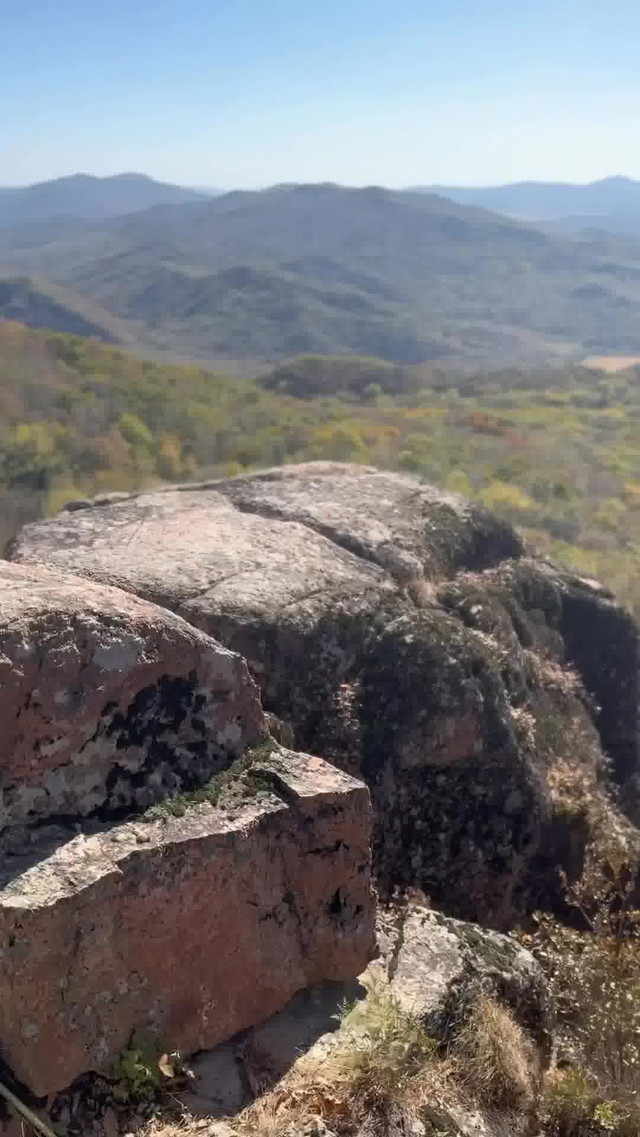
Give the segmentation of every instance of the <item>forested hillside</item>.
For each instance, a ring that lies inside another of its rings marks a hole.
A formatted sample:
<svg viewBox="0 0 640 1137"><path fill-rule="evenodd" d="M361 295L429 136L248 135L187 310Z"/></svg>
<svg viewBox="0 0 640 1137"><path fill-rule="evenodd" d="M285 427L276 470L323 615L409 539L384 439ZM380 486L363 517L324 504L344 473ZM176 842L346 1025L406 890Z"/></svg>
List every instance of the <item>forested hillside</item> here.
<svg viewBox="0 0 640 1137"><path fill-rule="evenodd" d="M481 363L575 358L599 352L640 353L640 244L612 235L556 235L432 194L391 191L375 187L352 189L328 184L282 186L259 192L236 192L189 204L164 205L97 222L53 222L0 228L0 263L8 273L40 276L97 305L121 322L130 341L145 350L181 358L275 361L302 352L370 355L405 365L435 360Z"/></svg>
<svg viewBox="0 0 640 1137"><path fill-rule="evenodd" d="M640 610L640 388L636 369L613 375L574 368L544 371L507 370L464 376L441 369L410 372L411 387L394 396L384 393L384 378L394 369L371 360L326 362L329 387L345 393L323 395L318 362L313 363L315 387L301 398L194 366L172 366L146 361L87 339L30 330L15 322L0 322L0 514L4 541L22 521L56 510L69 498L231 473L266 465L317 458L358 461L407 471L478 500L517 523L535 546L588 573L597 573ZM288 375L304 373L310 362L292 361ZM342 368L348 380L335 380Z"/></svg>
<svg viewBox="0 0 640 1137"><path fill-rule="evenodd" d="M82 300L59 286L46 285L25 277L0 277L0 319L16 321L34 327L45 327L51 330L98 338L106 342L121 343L127 339L127 330L115 319L97 305Z"/></svg>

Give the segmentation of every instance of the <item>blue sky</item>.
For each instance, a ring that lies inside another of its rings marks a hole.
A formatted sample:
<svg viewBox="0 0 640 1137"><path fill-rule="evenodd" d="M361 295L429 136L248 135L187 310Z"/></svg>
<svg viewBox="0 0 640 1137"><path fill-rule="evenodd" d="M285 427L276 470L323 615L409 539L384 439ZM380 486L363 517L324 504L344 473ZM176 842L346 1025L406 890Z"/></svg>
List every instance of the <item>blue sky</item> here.
<svg viewBox="0 0 640 1137"><path fill-rule="evenodd" d="M143 0L0 0L0 184L21 184L78 171L104 174L131 169L183 184L249 188L281 181L333 180L351 184L495 183L528 178L584 181L617 172L640 178L640 4L626 0L540 0L530 5L499 0Z"/></svg>

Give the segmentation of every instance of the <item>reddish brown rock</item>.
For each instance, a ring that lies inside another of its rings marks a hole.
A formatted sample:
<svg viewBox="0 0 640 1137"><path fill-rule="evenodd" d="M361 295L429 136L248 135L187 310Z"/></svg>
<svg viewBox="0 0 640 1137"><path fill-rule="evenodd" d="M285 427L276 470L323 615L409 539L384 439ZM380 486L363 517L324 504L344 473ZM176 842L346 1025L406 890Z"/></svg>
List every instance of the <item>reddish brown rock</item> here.
<svg viewBox="0 0 640 1137"><path fill-rule="evenodd" d="M164 605L245 657L261 689L265 708L280 720L279 737L301 750L317 753L369 783L375 810L374 861L382 890L416 885L449 914L501 928L512 926L527 909L564 901L559 867L573 877L580 873L590 835L587 826L554 797L558 771L573 763L576 777L603 794L607 754L627 814L640 817L640 734L638 727L640 632L632 619L601 588L524 554L523 542L511 527L472 503L408 477L363 467L319 462L92 504L25 527L10 552L19 561L44 561L123 588ZM567 732L567 690L571 693L571 732Z"/></svg>
<svg viewBox="0 0 640 1137"><path fill-rule="evenodd" d="M38 567L0 563L0 678L2 729L0 744L0 847L23 842L25 828L72 818L123 816L124 811L144 808L171 791L201 783L267 734L257 690L242 659L171 613L119 591Z"/></svg>
<svg viewBox="0 0 640 1137"><path fill-rule="evenodd" d="M365 786L315 758L280 750L246 773L226 804L190 806L182 816L120 825L90 837L78 836L5 885L0 895L0 1032L4 1059L23 1083L39 1096L61 1089L86 1070L107 1073L134 1030L148 1031L168 1047L188 1053L213 1046L274 1013L298 990L321 979L343 979L358 974L372 956L374 911L369 876L370 805Z"/></svg>

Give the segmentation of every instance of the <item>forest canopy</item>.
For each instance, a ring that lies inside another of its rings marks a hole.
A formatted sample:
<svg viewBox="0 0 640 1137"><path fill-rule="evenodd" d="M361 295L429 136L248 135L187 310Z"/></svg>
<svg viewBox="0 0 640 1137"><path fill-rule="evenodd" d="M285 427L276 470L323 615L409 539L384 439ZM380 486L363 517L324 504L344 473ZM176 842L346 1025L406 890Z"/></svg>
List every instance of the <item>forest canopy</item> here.
<svg viewBox="0 0 640 1137"><path fill-rule="evenodd" d="M320 458L365 463L403 471L471 497L516 523L534 547L586 573L600 576L640 611L640 375L637 368L612 374L579 367L464 373L433 367L405 368L371 359L300 357L255 380L238 379L197 365L174 365L146 360L86 338L28 329L15 321L0 321L0 540L7 541L21 523L59 509L70 499L239 472L259 467Z"/></svg>

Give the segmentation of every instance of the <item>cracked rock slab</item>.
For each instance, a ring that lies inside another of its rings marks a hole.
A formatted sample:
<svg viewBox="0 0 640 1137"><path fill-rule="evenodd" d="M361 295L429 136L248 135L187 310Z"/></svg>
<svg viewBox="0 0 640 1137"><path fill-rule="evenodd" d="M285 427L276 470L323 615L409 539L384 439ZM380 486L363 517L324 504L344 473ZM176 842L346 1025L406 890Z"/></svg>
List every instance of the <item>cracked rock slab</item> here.
<svg viewBox="0 0 640 1137"><path fill-rule="evenodd" d="M19 1080L40 1096L62 1089L87 1070L108 1074L134 1030L150 1034L163 1047L188 1054L213 1047L280 1010L297 991L317 981L346 979L361 972L373 953L374 904L370 884L370 804L366 786L315 758L282 751L259 769L258 792L231 809L203 804L191 807L183 816L122 824L90 837L78 836L5 885L0 894L0 1032L4 1058Z"/></svg>
<svg viewBox="0 0 640 1137"><path fill-rule="evenodd" d="M130 496L124 499L77 503L54 518L26 526L11 547L12 561L42 561L114 584L171 608L206 630L227 639L230 628L253 621L286 623L323 612L329 605L352 604L364 594L372 594L379 602L400 589L424 601L430 581L446 578L462 569L478 570L522 554L522 542L512 528L463 498L423 485L409 477L346 464L317 462L274 469L258 474Z"/></svg>
<svg viewBox="0 0 640 1137"><path fill-rule="evenodd" d="M0 561L0 688L2 692L2 732L0 744L0 847L10 838L19 846L28 828L90 817L108 818L146 807L168 793L202 783L268 734L257 691L243 660L173 614L120 591L38 566L19 566Z"/></svg>
<svg viewBox="0 0 640 1137"><path fill-rule="evenodd" d="M296 522L287 523L240 510L215 488L186 488L134 496L122 502L61 514L37 526L27 527L12 550L13 561L41 561L113 584L175 610L214 635L223 624L248 615L261 619L286 618L283 614L310 599L342 594L357 595L365 589L384 590L393 587L383 570L334 545L329 539Z"/></svg>
<svg viewBox="0 0 640 1137"><path fill-rule="evenodd" d="M217 483L217 488L241 510L286 521L302 523L311 530L325 535L334 543L385 569L402 586L414 581L446 578L461 570L481 570L523 553L522 540L509 524L460 496L421 482L409 476L362 466L328 462L312 462L291 466L285 466Z"/></svg>

